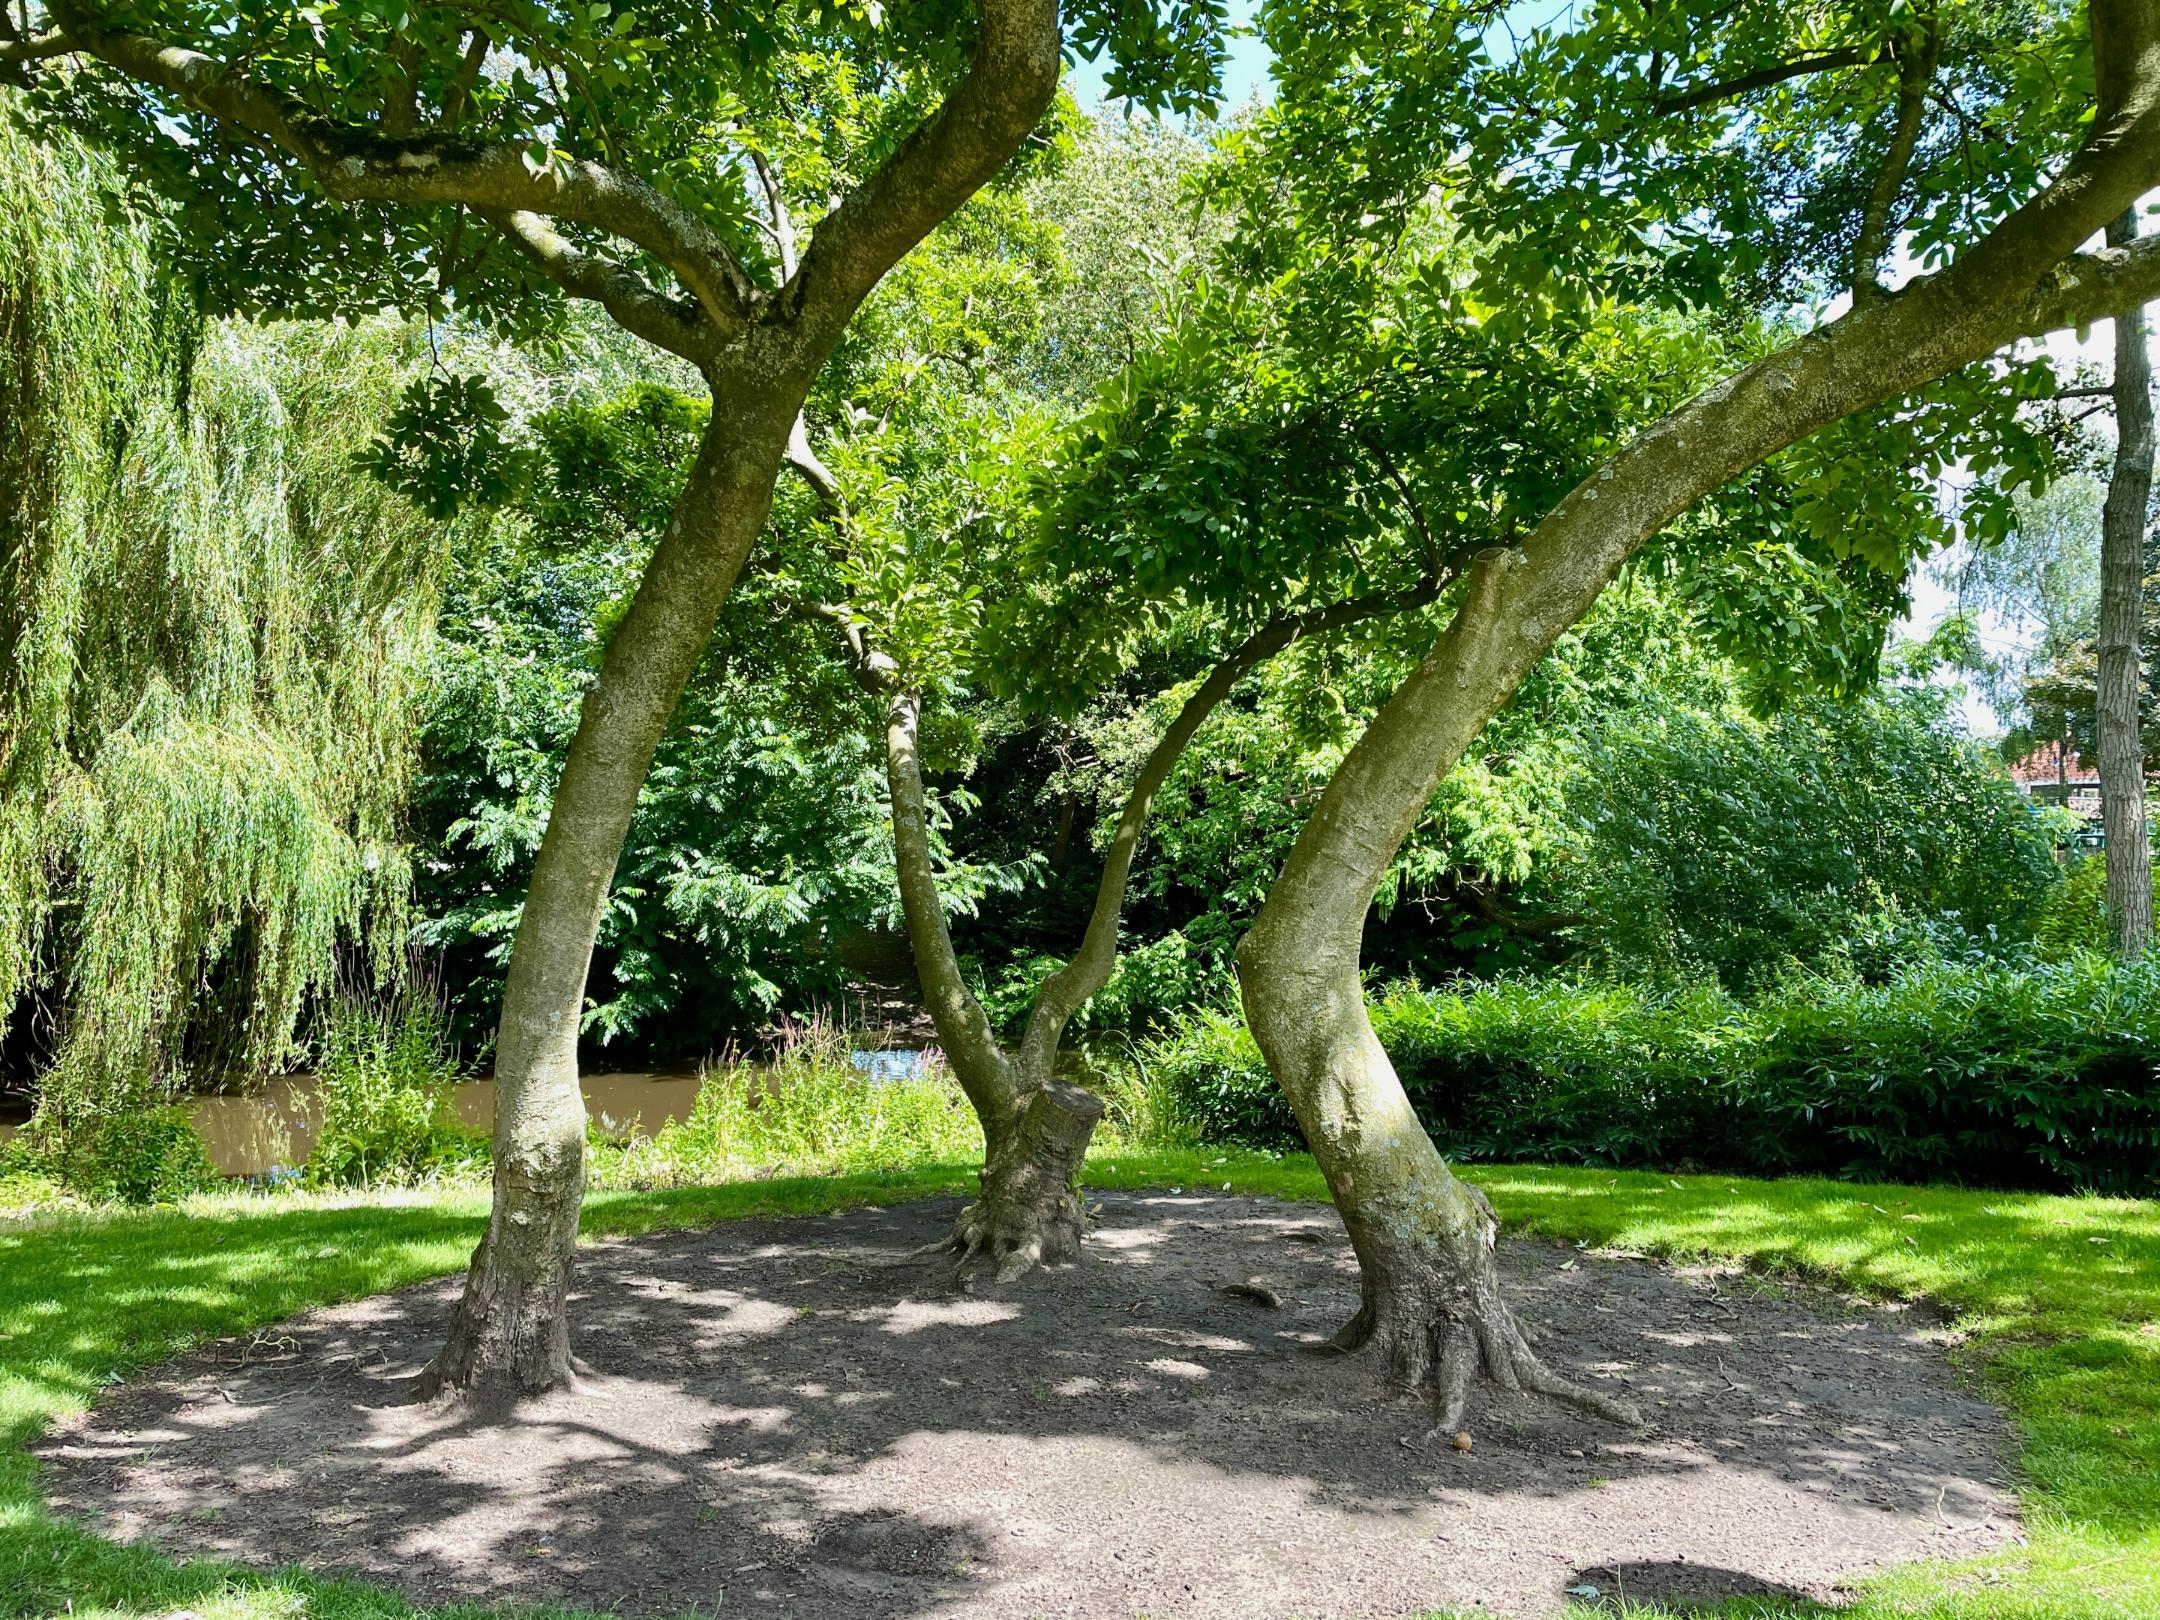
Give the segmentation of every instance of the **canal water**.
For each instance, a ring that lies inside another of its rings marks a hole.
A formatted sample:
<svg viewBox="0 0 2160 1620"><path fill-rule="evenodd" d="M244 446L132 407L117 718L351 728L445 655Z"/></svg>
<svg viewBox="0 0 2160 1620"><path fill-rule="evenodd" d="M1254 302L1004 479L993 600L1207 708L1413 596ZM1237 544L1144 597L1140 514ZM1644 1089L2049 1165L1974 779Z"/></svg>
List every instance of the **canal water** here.
<svg viewBox="0 0 2160 1620"><path fill-rule="evenodd" d="M320 1090L313 1074L276 1077L245 1093L192 1097L185 1102L214 1167L226 1177L258 1177L303 1163L312 1152L320 1126ZM688 1118L702 1082L697 1068L582 1075L581 1086L589 1118L609 1137L652 1137L667 1123ZM920 1077L929 1055L915 1048L854 1051L851 1061L870 1084ZM459 1119L482 1132L492 1127L495 1083L491 1078L461 1082L453 1088L452 1106ZM0 1141L13 1134L14 1126L0 1123Z"/></svg>

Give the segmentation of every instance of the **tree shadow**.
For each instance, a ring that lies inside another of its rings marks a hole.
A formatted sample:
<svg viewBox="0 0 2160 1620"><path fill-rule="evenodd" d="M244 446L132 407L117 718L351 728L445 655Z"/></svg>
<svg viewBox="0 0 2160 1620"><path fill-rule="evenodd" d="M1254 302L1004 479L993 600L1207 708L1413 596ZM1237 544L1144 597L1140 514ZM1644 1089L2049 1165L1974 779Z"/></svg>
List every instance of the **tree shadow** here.
<svg viewBox="0 0 2160 1620"><path fill-rule="evenodd" d="M1589 1563L1722 1570L1763 1590L1821 1596L1851 1570L1995 1546L2014 1531L1994 1414L1960 1393L1920 1322L1754 1281L1710 1280L1523 1243L1503 1251L1516 1295L1558 1361L1623 1387L1656 1421L1635 1436L1549 1403L1495 1392L1477 1412L1470 1451L1427 1442L1419 1408L1380 1393L1364 1363L1306 1356L1355 1306L1355 1268L1331 1210L1244 1197L1107 1195L1085 1265L1008 1289L969 1290L944 1269L894 1262L950 1226L953 1200L611 1241L582 1251L574 1347L605 1374L590 1391L529 1402L511 1418L408 1404L409 1381L437 1343L454 1281L364 1300L288 1323L291 1348L239 1366L217 1345L116 1396L41 1448L53 1501L110 1531L259 1564L290 1560L383 1582L423 1601L560 1602L651 1615L727 1606L785 1616L1175 1612L1192 1620L1333 1608L1402 1613L1480 1600L1497 1612L1552 1613ZM1256 1276L1283 1301L1276 1310L1224 1290Z"/></svg>
<svg viewBox="0 0 2160 1620"><path fill-rule="evenodd" d="M1691 1608L1723 1604L1739 1599L1754 1599L1765 1605L1754 1611L1764 1620L1774 1613L1797 1619L1833 1613L1806 1593L1750 1573L1681 1559L1596 1565L1574 1570L1565 1593L1582 1606L1626 1612L1630 1606L1651 1603L1684 1611Z"/></svg>

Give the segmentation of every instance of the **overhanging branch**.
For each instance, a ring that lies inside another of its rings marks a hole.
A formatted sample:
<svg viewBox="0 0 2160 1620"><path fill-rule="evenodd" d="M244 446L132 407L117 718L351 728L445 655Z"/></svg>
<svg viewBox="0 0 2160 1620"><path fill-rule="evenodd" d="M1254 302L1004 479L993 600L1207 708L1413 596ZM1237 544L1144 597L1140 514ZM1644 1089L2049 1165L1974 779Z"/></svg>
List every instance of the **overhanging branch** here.
<svg viewBox="0 0 2160 1620"><path fill-rule="evenodd" d="M132 81L163 91L188 109L265 140L301 164L329 196L338 200L463 205L485 213L545 215L592 226L649 252L683 281L717 327L732 328L747 322L757 295L724 241L690 211L636 177L588 160L535 167L515 142L477 142L440 130L392 136L379 129L336 124L235 66L194 50L105 25L74 0L52 0L51 11L67 49L94 58ZM471 48L485 50L476 34Z"/></svg>

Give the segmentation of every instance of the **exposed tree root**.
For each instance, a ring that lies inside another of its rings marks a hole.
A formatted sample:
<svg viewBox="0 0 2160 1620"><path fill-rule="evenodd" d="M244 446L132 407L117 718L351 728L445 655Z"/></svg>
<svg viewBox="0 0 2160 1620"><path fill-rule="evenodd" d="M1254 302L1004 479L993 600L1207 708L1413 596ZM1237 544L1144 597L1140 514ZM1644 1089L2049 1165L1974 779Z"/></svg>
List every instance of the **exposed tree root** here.
<svg viewBox="0 0 2160 1620"><path fill-rule="evenodd" d="M1538 1394L1572 1405L1625 1427L1641 1427L1642 1420L1634 1405L1554 1373L1534 1352L1512 1311L1496 1297L1477 1310L1396 1310L1378 1314L1368 1302L1327 1346L1335 1354L1371 1350L1382 1359L1388 1382L1402 1389L1429 1396L1433 1407L1432 1434L1453 1433L1461 1427L1473 1385L1481 1373L1504 1390Z"/></svg>
<svg viewBox="0 0 2160 1620"><path fill-rule="evenodd" d="M1078 1261L1085 1229L1085 1212L1076 1181L1089 1139L1104 1110L1100 1098L1082 1088L1055 1081L1034 1093L1011 1135L992 1154L982 1173L982 1197L962 1212L950 1237L917 1252L911 1259L950 1258L963 1275L991 1266L998 1284L1012 1283L1038 1267Z"/></svg>
<svg viewBox="0 0 2160 1620"><path fill-rule="evenodd" d="M1359 1310L1325 1347L1334 1354L1370 1351L1381 1359L1389 1384L1430 1398L1433 1408L1432 1434L1452 1434L1460 1428L1474 1384L1481 1374L1504 1390L1544 1395L1632 1429L1643 1425L1633 1404L1553 1372L1531 1348L1531 1333L1503 1298L1493 1249L1498 1222L1481 1191L1458 1182L1478 1206L1474 1232L1464 1243L1421 1243L1413 1256L1379 1253L1362 1255L1364 1296Z"/></svg>

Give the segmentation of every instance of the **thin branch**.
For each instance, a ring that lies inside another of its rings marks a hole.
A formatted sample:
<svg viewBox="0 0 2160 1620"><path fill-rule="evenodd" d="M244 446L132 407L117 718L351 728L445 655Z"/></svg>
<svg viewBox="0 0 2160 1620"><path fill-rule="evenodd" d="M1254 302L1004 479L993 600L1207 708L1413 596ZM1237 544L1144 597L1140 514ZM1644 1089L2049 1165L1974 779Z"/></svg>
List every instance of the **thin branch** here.
<svg viewBox="0 0 2160 1620"><path fill-rule="evenodd" d="M1878 58L1879 47L1847 47L1768 66L1732 79L1666 93L1653 101L1653 110L1660 114L1670 114L1712 105L1803 76L1866 64Z"/></svg>
<svg viewBox="0 0 2160 1620"><path fill-rule="evenodd" d="M783 284L794 277L798 261L796 231L777 177L764 153L752 147L750 155L771 215L770 229L779 257Z"/></svg>
<svg viewBox="0 0 2160 1620"><path fill-rule="evenodd" d="M837 477L810 446L805 416L799 410L791 426L784 454L784 463L805 480L828 509L828 514L836 524L844 520L846 513L843 489Z"/></svg>
<svg viewBox="0 0 2160 1620"><path fill-rule="evenodd" d="M1430 528L1421 503L1416 500L1407 482L1394 461L1377 439L1367 436L1365 442L1392 484L1419 538L1426 557L1428 571L1437 577L1441 570L1441 551Z"/></svg>
<svg viewBox="0 0 2160 1620"><path fill-rule="evenodd" d="M457 72L445 94L442 115L442 128L454 132L458 127L492 45L490 37L485 30L475 29L469 33Z"/></svg>
<svg viewBox="0 0 2160 1620"><path fill-rule="evenodd" d="M1273 617L1223 659L1185 703L1148 756L1129 791L1105 863L1091 916L1080 947L1066 965L1044 982L1031 1012L1021 1045L1021 1073L1048 1075L1065 1027L1074 1013L1107 982L1116 958L1117 932L1132 863L1153 799L1202 724L1243 677L1302 637L1427 605L1437 598L1445 581L1430 579L1408 589L1350 599L1303 613Z"/></svg>
<svg viewBox="0 0 2160 1620"><path fill-rule="evenodd" d="M1850 283L1854 305L1873 301L1883 294L1876 272L1887 249L1891 214L1904 188L1908 168L1919 137L1928 91L1936 70L1941 41L1939 15L1931 8L1927 13L1916 49L1897 51L1899 81L1894 128L1865 205L1853 249Z"/></svg>

